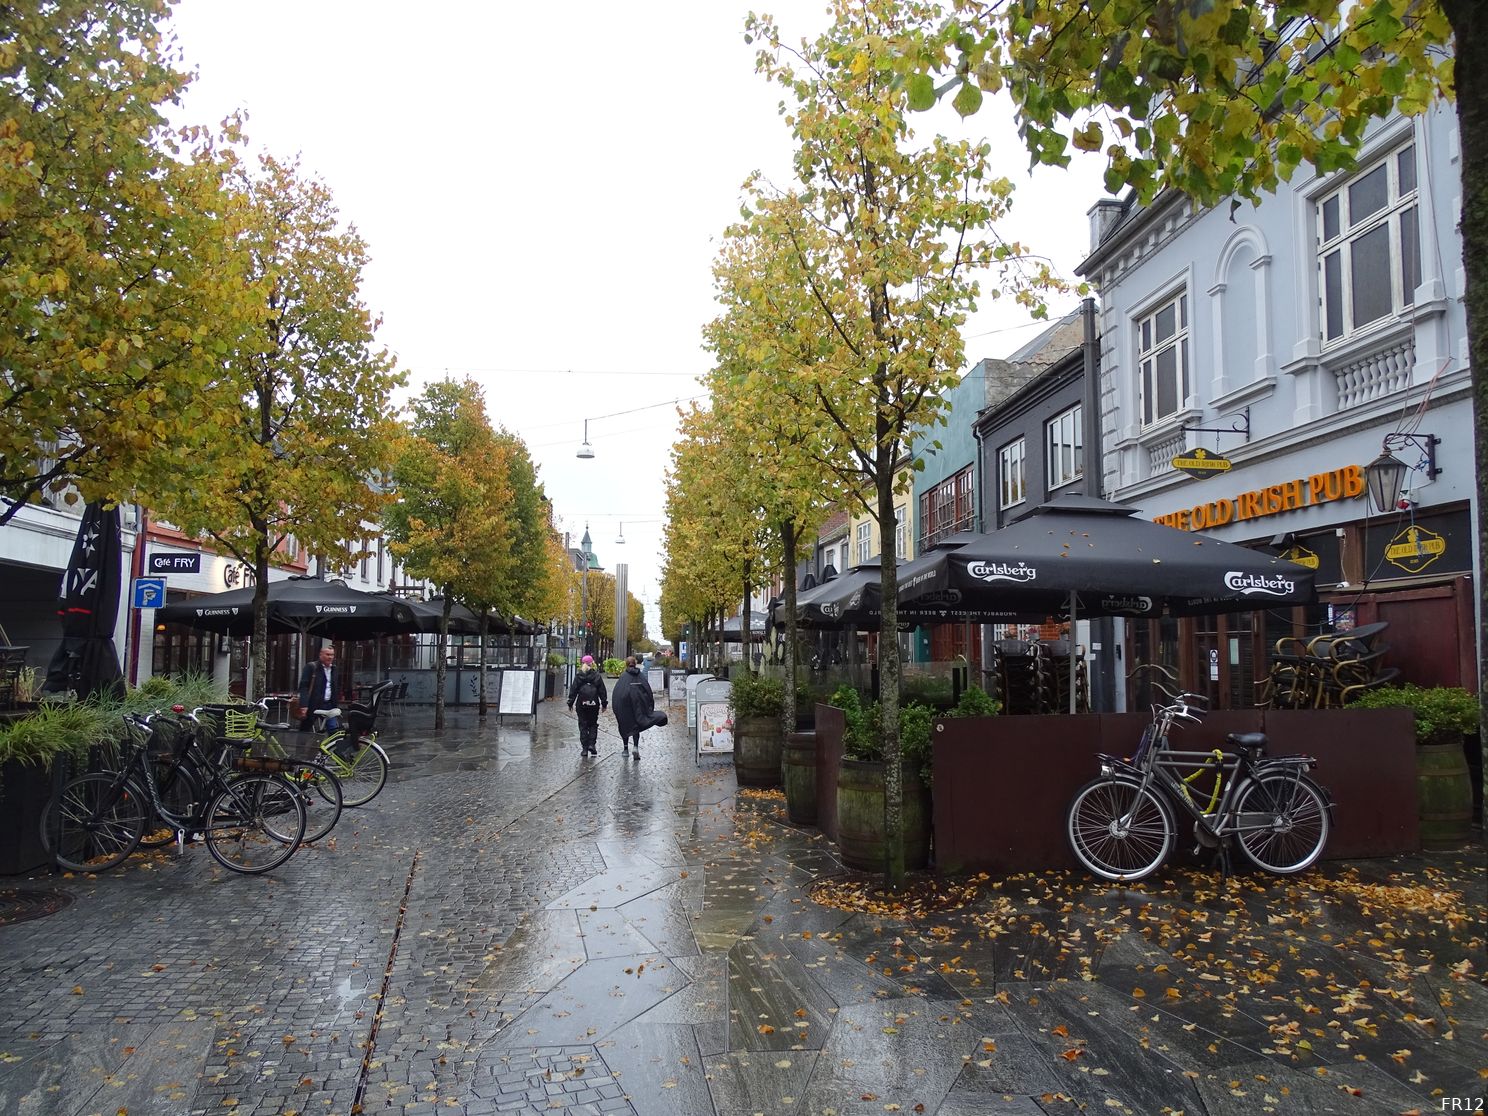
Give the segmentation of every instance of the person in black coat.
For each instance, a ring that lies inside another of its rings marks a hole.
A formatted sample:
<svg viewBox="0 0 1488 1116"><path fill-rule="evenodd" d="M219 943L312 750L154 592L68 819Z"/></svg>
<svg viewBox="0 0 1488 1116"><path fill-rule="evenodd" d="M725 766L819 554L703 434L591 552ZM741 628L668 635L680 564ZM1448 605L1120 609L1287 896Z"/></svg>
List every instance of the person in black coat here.
<svg viewBox="0 0 1488 1116"><path fill-rule="evenodd" d="M615 687L612 703L625 752L634 746L636 758L639 758L639 741L641 732L652 726L652 717L654 710L654 699L649 682L641 673L637 656L631 656L626 659L627 667Z"/></svg>
<svg viewBox="0 0 1488 1116"><path fill-rule="evenodd" d="M585 655L570 685L567 696L567 706L572 711L576 710L576 716L579 724L582 753L588 755L597 755L597 730L599 713L610 704L603 676L595 667L593 656Z"/></svg>
<svg viewBox="0 0 1488 1116"><path fill-rule="evenodd" d="M335 651L331 646L325 646L320 650L318 660L307 662L301 672L298 697L302 712L302 719L299 727L301 731L310 731L313 727L313 715L317 710L335 708L340 706L345 695L345 689L341 672L335 665Z"/></svg>

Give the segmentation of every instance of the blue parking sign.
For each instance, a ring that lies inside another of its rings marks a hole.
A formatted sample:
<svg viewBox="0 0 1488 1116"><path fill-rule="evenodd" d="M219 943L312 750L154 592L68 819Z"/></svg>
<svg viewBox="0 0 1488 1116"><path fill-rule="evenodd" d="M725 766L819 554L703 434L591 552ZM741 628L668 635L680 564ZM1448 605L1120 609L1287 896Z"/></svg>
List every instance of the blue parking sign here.
<svg viewBox="0 0 1488 1116"><path fill-rule="evenodd" d="M165 588L166 583L164 578L141 577L133 579L132 606L138 609L162 607L166 602Z"/></svg>

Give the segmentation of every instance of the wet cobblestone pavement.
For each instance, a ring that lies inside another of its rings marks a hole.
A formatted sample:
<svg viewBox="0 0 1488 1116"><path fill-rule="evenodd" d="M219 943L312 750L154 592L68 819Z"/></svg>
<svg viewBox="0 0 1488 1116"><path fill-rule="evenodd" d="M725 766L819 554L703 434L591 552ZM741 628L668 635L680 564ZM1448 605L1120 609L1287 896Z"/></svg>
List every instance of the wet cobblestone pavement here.
<svg viewBox="0 0 1488 1116"><path fill-rule="evenodd" d="M697 766L679 725L648 734L641 760L622 758L612 723L601 725L601 757L581 760L573 718L547 702L534 728L482 726L463 710L437 735L427 709L397 714L382 735L395 764L385 793L267 878L235 878L196 847L137 857L113 874L10 882L64 890L75 901L54 915L0 929L0 1116L170 1116L199 1113L582 1113L861 1116L871 1113L1284 1113L1481 1111L1488 1075L1483 847L1395 861L1335 863L1297 880L1178 871L1136 887L1110 888L1073 872L971 880L948 910L891 909L846 886L846 910L813 902L812 885L844 874L818 833L787 825L779 796L736 791L731 767Z"/></svg>

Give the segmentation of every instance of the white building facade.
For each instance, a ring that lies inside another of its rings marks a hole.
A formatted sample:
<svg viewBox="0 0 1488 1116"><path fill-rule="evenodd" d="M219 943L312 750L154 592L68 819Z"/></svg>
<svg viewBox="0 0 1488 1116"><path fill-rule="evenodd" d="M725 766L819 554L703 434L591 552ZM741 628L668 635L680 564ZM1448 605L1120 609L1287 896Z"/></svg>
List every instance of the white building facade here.
<svg viewBox="0 0 1488 1116"><path fill-rule="evenodd" d="M1474 456L1460 239L1460 157L1454 110L1439 105L1417 119L1395 117L1372 130L1354 172L1320 176L1302 171L1259 204L1200 209L1183 196L1165 195L1143 210L1111 199L1091 210L1092 250L1081 269L1101 295L1100 426L1104 494L1173 526L1284 554L1315 568L1322 603L1319 608L1249 613L1234 617L1130 625L1127 669L1158 661L1224 706L1247 707L1261 698L1269 653L1282 635L1311 636L1375 621L1388 621L1389 661L1411 682L1476 686ZM1381 513L1364 490L1364 467L1380 455L1389 434L1392 453L1409 467L1400 505ZM1217 465L1200 480L1172 464L1197 455Z"/></svg>

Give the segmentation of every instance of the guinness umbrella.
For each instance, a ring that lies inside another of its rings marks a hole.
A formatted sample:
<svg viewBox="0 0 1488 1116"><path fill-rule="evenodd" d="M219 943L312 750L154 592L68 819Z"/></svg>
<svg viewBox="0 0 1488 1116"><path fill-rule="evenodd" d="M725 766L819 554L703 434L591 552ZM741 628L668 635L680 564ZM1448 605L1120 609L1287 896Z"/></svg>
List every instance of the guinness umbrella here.
<svg viewBox="0 0 1488 1116"><path fill-rule="evenodd" d="M414 613L419 633L438 633L443 610L444 598L436 597L427 601L407 600L406 602ZM456 601L451 608L448 630L450 635L475 635L479 633L480 619L471 609ZM496 630L493 622L492 631Z"/></svg>
<svg viewBox="0 0 1488 1116"><path fill-rule="evenodd" d="M728 643L741 643L742 614L737 614L724 620L721 635L722 641ZM767 625L765 612L752 609L750 615L749 642L759 642L764 639Z"/></svg>
<svg viewBox="0 0 1488 1116"><path fill-rule="evenodd" d="M304 577L294 577L268 583L268 626L271 634L287 632L314 633L330 639L359 640L397 632L419 631L418 620L409 602L381 594L368 594L351 588L343 581ZM242 637L252 635L254 586L165 605L156 611L157 622L183 624L189 627Z"/></svg>
<svg viewBox="0 0 1488 1116"><path fill-rule="evenodd" d="M119 507L106 508L94 501L86 506L67 570L62 580L58 611L64 636L49 666L45 688L54 691L74 690L80 697L102 694L119 697L124 694L124 683L113 640L122 581L121 567L122 551Z"/></svg>
<svg viewBox="0 0 1488 1116"><path fill-rule="evenodd" d="M1071 621L1077 615L1205 615L1308 603L1314 600L1313 572L1303 566L1236 545L1138 518L1134 507L1082 496L1069 496L1039 506L1028 518L944 552L917 574L913 585L901 580L899 590L907 605L928 595L957 591L964 600L1026 611L1063 596Z"/></svg>

